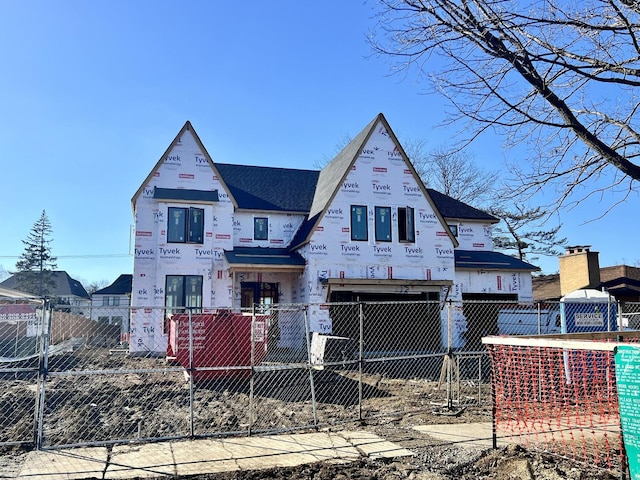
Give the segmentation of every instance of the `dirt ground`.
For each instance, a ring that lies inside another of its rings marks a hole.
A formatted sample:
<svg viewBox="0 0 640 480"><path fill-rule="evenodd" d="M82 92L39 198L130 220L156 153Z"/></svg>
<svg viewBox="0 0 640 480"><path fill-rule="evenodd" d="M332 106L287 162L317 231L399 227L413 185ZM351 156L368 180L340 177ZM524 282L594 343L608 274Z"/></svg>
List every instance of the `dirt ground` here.
<svg viewBox="0 0 640 480"><path fill-rule="evenodd" d="M413 451L415 456L379 460L365 459L345 464L330 462L323 462L292 467L251 471L240 471L183 477L157 477L158 479L191 480L259 480L263 479L300 480L334 480L359 479L396 480L402 479L423 480L462 480L483 479L506 480L559 480L563 479L580 480L612 480L621 478L619 473L606 471L546 454L528 451L516 445L495 449L472 448L440 443L420 433L395 424L365 426L385 438ZM12 478L17 475L28 453L20 448L6 449L0 459L0 478Z"/></svg>
<svg viewBox="0 0 640 480"><path fill-rule="evenodd" d="M290 468L203 475L189 477L198 480L215 480L284 479L288 480L393 479L437 480L448 479L542 479L584 479L613 480L621 475L546 454L531 452L517 446L492 450L442 443L412 428L418 424L490 422L491 413L489 405L469 405L454 414L436 405L443 399L432 382L413 378L393 378L383 372L372 372L365 377L364 394L365 422L356 422L358 391L353 372L325 372L318 383L316 394L320 419L334 424L331 429L367 429L414 452L414 456L383 460L364 459L348 464L326 462ZM100 375L81 374L54 376L47 382L44 422L44 436L49 445L111 440L115 438L155 438L188 431L190 391L181 372L168 371L155 373L140 371L158 365L157 360L98 357L93 350L90 358L68 356L52 362L52 369L64 367L80 371L101 370L112 373ZM256 399L257 428L288 429L310 424L313 417L307 384L308 372L299 372L271 374L256 382L253 393ZM194 394L194 421L199 431L228 432L245 428L249 394L244 381L233 384L216 383L198 387ZM3 440L29 438L33 417L34 382L28 375L21 378L10 376L0 379L0 416ZM0 447L0 478L11 478L16 475L27 454L23 447ZM120 369L129 369L127 374L112 374Z"/></svg>

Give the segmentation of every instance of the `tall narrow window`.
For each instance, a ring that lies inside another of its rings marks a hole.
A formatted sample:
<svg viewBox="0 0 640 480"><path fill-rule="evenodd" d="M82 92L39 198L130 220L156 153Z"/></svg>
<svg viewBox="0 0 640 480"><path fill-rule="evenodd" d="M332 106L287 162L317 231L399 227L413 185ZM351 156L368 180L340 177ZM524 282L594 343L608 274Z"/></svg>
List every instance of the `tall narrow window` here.
<svg viewBox="0 0 640 480"><path fill-rule="evenodd" d="M351 205L351 240L358 241L364 241L368 240L367 215L367 207L359 205Z"/></svg>
<svg viewBox="0 0 640 480"><path fill-rule="evenodd" d="M391 207L381 207L375 206L375 237L376 241L382 241L389 242L392 240L391 235Z"/></svg>
<svg viewBox="0 0 640 480"><path fill-rule="evenodd" d="M167 243L203 243L204 231L204 209L196 208L190 208L168 207L168 214L167 237Z"/></svg>
<svg viewBox="0 0 640 480"><path fill-rule="evenodd" d="M189 208L189 231L188 242L192 243L196 243L200 244L203 243L204 225L204 209L194 208Z"/></svg>
<svg viewBox="0 0 640 480"><path fill-rule="evenodd" d="M415 241L414 208L406 206L408 207L398 207L398 238L400 242L414 243Z"/></svg>
<svg viewBox="0 0 640 480"><path fill-rule="evenodd" d="M268 218L264 217L254 217L254 240L268 240Z"/></svg>
<svg viewBox="0 0 640 480"><path fill-rule="evenodd" d="M167 243L182 243L186 242L186 209L182 208L168 207Z"/></svg>

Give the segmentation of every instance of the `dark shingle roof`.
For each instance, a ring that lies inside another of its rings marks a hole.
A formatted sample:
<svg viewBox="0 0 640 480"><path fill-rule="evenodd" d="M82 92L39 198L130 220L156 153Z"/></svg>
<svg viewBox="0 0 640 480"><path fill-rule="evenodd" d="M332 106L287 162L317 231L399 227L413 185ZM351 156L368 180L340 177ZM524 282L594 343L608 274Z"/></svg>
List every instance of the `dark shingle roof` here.
<svg viewBox="0 0 640 480"><path fill-rule="evenodd" d="M427 188L428 192L437 208L445 218L450 218L488 221L494 223L498 223L499 219L483 211L477 209L433 189Z"/></svg>
<svg viewBox="0 0 640 480"><path fill-rule="evenodd" d="M301 212L309 212L313 199L319 171L269 167L237 165L214 163L222 179L229 189L231 194L241 209Z"/></svg>
<svg viewBox="0 0 640 480"><path fill-rule="evenodd" d="M290 244L290 246L294 248L298 246L307 239L314 228L321 214L319 213L314 216L305 220L300 227L296 233Z"/></svg>
<svg viewBox="0 0 640 480"><path fill-rule="evenodd" d="M54 291L52 295L63 297L72 295L84 298L89 299L90 297L80 282L72 278L64 271L51 271L51 278L55 285ZM18 280L21 273L18 272L0 283L0 286L12 289L17 289L20 283Z"/></svg>
<svg viewBox="0 0 640 480"><path fill-rule="evenodd" d="M511 256L498 252L482 251L454 250L455 260L455 265L456 269L470 269L493 270L524 270L535 271L540 270L540 268Z"/></svg>
<svg viewBox="0 0 640 480"><path fill-rule="evenodd" d="M272 266L276 265L285 266L304 266L306 262L302 256L295 252L291 252L286 248L240 247L236 247L231 251L225 251L224 253L227 260L230 265L244 264L263 265L268 265Z"/></svg>
<svg viewBox="0 0 640 480"><path fill-rule="evenodd" d="M346 145L334 158L331 162L324 167L320 173L317 184L316 193L310 211L310 216L315 216L326 208L363 147L365 142L369 138L374 127L383 117L380 113Z"/></svg>
<svg viewBox="0 0 640 480"><path fill-rule="evenodd" d="M121 274L113 283L108 286L94 292L94 294L103 295L121 295L130 294L132 290L132 274Z"/></svg>

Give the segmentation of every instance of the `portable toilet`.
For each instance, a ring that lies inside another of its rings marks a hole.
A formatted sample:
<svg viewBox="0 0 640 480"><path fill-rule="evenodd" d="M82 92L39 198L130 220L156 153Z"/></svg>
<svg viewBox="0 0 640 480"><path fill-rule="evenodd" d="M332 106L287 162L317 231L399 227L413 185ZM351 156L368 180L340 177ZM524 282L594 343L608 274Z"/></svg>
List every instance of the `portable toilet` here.
<svg viewBox="0 0 640 480"><path fill-rule="evenodd" d="M561 333L580 333L589 332L612 331L618 330L615 298L606 292L593 289L581 289L569 293L560 299Z"/></svg>

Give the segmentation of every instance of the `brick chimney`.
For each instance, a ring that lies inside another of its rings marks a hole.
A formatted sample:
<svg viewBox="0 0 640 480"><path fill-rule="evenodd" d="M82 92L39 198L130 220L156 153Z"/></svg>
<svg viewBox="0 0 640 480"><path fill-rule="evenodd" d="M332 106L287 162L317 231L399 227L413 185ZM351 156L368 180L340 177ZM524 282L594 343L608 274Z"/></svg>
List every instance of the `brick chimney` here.
<svg viewBox="0 0 640 480"><path fill-rule="evenodd" d="M572 247L567 247L565 254L559 257L560 287L562 297L568 293L579 289L588 288L597 288L600 284L599 252L590 251L590 246L576 246Z"/></svg>

